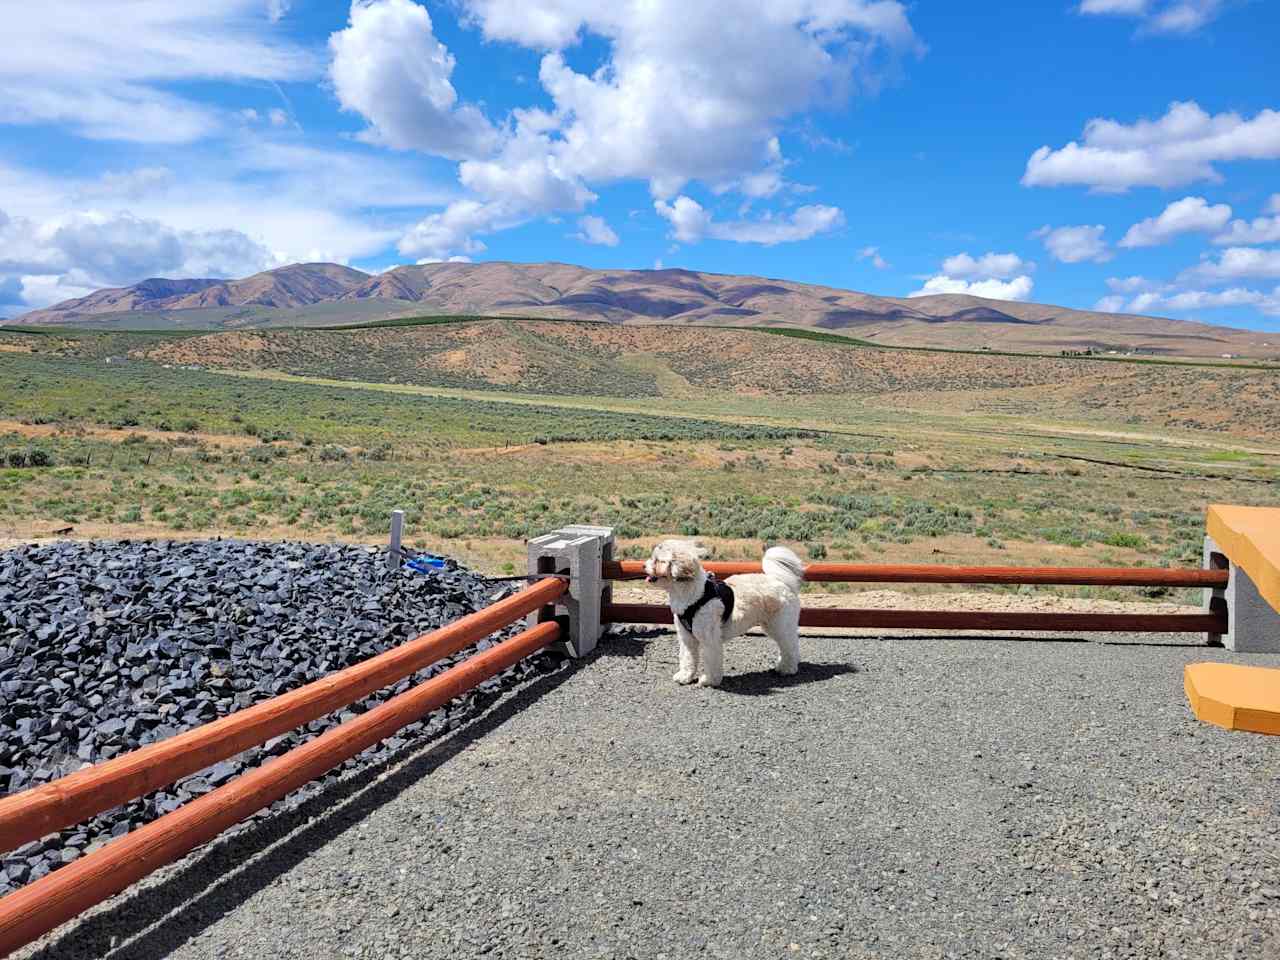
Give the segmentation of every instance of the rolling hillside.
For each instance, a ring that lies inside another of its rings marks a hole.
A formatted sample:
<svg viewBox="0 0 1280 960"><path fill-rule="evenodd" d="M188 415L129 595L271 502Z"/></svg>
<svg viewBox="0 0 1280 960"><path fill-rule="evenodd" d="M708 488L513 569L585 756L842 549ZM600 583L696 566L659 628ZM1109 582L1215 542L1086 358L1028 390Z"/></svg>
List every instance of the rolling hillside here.
<svg viewBox="0 0 1280 960"><path fill-rule="evenodd" d="M279 268L241 280L148 280L131 287L107 290L23 315L16 323L131 328L215 329L329 325L426 314L457 314L587 320L618 324L777 325L830 330L889 344L1053 352L1088 348L1134 350L1162 355L1280 357L1280 336L1177 320L1106 313L958 295L894 298L780 280L679 270L592 270L568 264L450 263L404 266L373 276L334 264L302 264Z"/></svg>
<svg viewBox="0 0 1280 960"><path fill-rule="evenodd" d="M1052 421L1105 422L1220 431L1261 438L1280 434L1280 370L1237 367L891 349L781 335L778 331L516 320L478 321L348 329L241 330L202 334L0 330L0 356L24 354L79 361L130 360L129 367L193 368L475 391L587 397L647 398L696 404L716 399L813 403L824 409L881 409L1034 416Z"/></svg>

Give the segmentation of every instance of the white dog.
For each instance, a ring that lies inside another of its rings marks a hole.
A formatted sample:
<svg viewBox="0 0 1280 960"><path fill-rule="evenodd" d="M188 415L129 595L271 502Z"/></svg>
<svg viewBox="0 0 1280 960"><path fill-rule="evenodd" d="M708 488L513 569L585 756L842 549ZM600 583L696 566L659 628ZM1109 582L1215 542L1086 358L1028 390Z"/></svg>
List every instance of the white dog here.
<svg viewBox="0 0 1280 960"><path fill-rule="evenodd" d="M719 686L723 677L723 643L757 626L762 627L781 651L775 670L784 675L796 674L799 664L799 594L804 576L804 565L794 553L785 547L768 548L763 558L763 573L737 575L720 582L705 571L699 559L705 552L691 542L667 539L656 546L645 565L646 581L667 591L679 641L679 669L672 678L681 685L697 681L700 686Z"/></svg>

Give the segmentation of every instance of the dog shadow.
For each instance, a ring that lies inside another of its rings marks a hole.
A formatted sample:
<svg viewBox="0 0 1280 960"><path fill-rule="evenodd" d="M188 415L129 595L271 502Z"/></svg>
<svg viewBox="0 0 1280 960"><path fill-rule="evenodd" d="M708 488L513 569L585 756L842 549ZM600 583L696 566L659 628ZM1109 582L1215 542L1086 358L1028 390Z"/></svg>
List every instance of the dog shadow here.
<svg viewBox="0 0 1280 960"><path fill-rule="evenodd" d="M720 687L722 691L742 696L768 696L786 689L806 684L828 681L841 676L860 673L858 667L845 663L802 663L795 675L782 675L773 670L763 670L742 674L725 675Z"/></svg>

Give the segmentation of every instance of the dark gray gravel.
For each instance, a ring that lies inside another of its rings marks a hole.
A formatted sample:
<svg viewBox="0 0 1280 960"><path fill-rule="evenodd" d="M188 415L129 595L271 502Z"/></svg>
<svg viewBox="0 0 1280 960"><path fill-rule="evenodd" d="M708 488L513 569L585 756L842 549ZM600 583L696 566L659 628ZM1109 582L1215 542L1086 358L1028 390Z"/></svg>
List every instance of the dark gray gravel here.
<svg viewBox="0 0 1280 960"><path fill-rule="evenodd" d="M60 543L0 552L0 795L21 791L303 685L489 604L512 589L489 584L454 565L432 575L387 572L382 552L356 546L220 541ZM0 894L41 877L135 827L217 787L269 756L277 755L452 664L468 650L366 700L79 826L0 854ZM454 728L497 692L547 667L549 658L534 658L485 683L476 692L347 763L346 770L370 762L426 735ZM314 784L284 804L319 788Z"/></svg>
<svg viewBox="0 0 1280 960"><path fill-rule="evenodd" d="M1280 957L1280 739L1226 732L1194 721L1182 693L1183 664L1209 658L1280 665L1280 657L1241 656L1158 638L1120 638L1108 643L957 639L805 638L801 674L782 680L769 673L765 640L735 643L723 690L676 687L672 641L617 638L576 672L538 679L467 728L393 766L337 784L302 808L210 848L64 930L33 955L52 958L393 957L599 957L1168 958L1272 958Z"/></svg>

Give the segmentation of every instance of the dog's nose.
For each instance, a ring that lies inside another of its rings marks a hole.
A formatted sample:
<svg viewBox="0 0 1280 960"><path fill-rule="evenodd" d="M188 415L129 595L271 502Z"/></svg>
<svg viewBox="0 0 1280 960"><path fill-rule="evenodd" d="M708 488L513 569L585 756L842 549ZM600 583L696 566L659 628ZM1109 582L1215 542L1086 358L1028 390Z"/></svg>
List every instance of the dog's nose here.
<svg viewBox="0 0 1280 960"><path fill-rule="evenodd" d="M653 575L650 574L645 576L646 582L651 584L656 582L657 578Z"/></svg>

